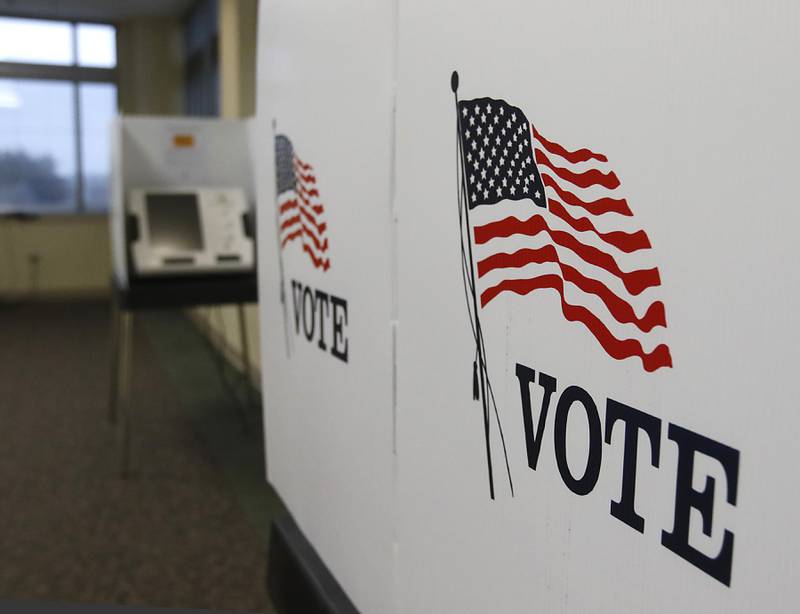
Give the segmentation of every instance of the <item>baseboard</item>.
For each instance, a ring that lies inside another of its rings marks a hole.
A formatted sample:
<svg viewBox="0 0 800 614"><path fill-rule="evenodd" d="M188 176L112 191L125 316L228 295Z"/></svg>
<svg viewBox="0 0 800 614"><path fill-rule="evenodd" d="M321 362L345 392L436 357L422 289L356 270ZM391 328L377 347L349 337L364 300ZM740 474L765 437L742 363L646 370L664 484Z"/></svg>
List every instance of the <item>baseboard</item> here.
<svg viewBox="0 0 800 614"><path fill-rule="evenodd" d="M109 300L111 295L110 288L104 287L96 288L66 289L48 289L44 290L21 292L0 292L0 304L12 305L16 304L33 303L64 302L99 301Z"/></svg>
<svg viewBox="0 0 800 614"><path fill-rule="evenodd" d="M267 588L271 599L279 614L359 614L354 605L291 517L288 513L272 523L268 554Z"/></svg>

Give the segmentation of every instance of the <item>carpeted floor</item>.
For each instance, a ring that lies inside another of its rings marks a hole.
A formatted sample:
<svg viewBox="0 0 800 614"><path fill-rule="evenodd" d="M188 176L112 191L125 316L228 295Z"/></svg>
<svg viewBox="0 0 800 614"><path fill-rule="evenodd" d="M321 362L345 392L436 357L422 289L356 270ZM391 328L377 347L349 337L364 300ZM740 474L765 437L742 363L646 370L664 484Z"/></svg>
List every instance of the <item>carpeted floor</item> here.
<svg viewBox="0 0 800 614"><path fill-rule="evenodd" d="M109 330L107 305L99 303L33 304L0 307L0 598L95 603L110 603L248 611L270 611L265 589L267 526L280 505L264 480L260 413L255 407L246 414L252 428L244 434L235 406L224 387L208 344L188 320L177 312L153 312L138 316L134 333L132 478L119 478L116 431L107 419Z"/></svg>

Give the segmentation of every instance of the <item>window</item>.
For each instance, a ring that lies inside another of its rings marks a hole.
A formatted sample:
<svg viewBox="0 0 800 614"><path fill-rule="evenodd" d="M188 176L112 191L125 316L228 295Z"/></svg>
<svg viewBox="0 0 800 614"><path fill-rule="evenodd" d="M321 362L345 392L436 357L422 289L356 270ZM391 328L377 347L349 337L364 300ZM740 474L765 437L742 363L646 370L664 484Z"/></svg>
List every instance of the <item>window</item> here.
<svg viewBox="0 0 800 614"><path fill-rule="evenodd" d="M47 213L103 212L108 208L110 188L110 124L117 111L116 64L116 29L106 24L0 17L0 213L14 212Z"/></svg>

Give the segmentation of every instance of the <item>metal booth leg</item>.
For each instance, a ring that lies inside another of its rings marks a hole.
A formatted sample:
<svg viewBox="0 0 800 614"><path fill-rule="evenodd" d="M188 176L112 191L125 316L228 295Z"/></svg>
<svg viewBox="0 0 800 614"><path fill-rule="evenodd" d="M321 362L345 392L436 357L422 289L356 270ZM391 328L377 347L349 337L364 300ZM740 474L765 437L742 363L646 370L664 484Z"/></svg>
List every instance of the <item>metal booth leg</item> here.
<svg viewBox="0 0 800 614"><path fill-rule="evenodd" d="M240 343L241 343L246 390L246 400L247 406L251 408L255 405L252 393L252 387L250 379L251 371L251 364L249 346L247 335L244 303L238 303L237 306L239 325Z"/></svg>
<svg viewBox="0 0 800 614"><path fill-rule="evenodd" d="M120 312L118 299L115 295L111 300L110 329L110 373L108 409L109 413L109 420L112 424L116 422L117 417L120 371L120 337L121 333L120 324Z"/></svg>
<svg viewBox="0 0 800 614"><path fill-rule="evenodd" d="M240 399L240 396L226 374L226 368L227 360L222 353L224 349L214 347L209 334L209 348L213 359L217 367L221 384L229 396L235 404L243 432L247 433L249 430L249 424L246 410L248 405ZM218 334L221 339L221 345L224 347L226 336L226 329L222 311L223 306L219 305L211 310L217 316ZM243 327L242 313L239 311L240 325L240 334Z"/></svg>
<svg viewBox="0 0 800 614"><path fill-rule="evenodd" d="M119 315L120 319L119 385L117 402L119 411L119 435L120 473L121 477L126 478L130 475L130 385L132 362L133 344L132 332L134 313L129 310L122 310Z"/></svg>

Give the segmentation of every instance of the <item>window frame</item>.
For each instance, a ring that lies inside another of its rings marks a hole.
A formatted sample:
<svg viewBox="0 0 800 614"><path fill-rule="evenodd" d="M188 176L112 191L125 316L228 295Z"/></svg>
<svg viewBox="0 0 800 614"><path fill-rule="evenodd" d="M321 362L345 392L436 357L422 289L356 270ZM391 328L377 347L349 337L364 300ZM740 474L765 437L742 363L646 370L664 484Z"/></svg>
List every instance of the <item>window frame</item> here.
<svg viewBox="0 0 800 614"><path fill-rule="evenodd" d="M37 216L106 215L111 203L105 212L87 210L84 191L84 167L80 97L80 83L107 83L116 86L118 97L118 30L118 25L114 22L102 20L33 15L22 12L4 11L0 17L69 23L71 27L73 54L73 64L69 65L0 61L0 78L59 81L72 83L73 93L74 132L76 169L75 186L75 205L74 209L49 212L37 210L30 213ZM78 24L105 25L115 28L115 52L117 59L116 67L108 68L82 66L78 65ZM28 213L21 207L20 212Z"/></svg>

